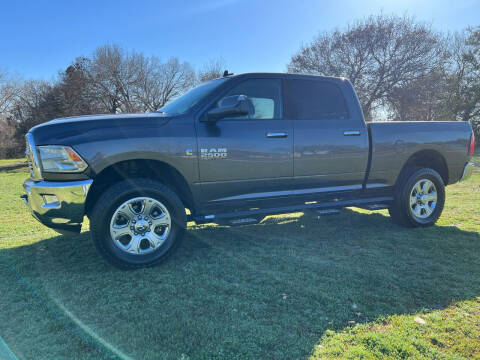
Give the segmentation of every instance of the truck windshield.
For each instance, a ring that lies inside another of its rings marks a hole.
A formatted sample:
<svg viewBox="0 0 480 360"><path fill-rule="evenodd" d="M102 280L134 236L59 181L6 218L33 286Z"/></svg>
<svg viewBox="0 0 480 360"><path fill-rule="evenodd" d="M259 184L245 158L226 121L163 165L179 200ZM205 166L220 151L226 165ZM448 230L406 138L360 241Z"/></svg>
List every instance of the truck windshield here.
<svg viewBox="0 0 480 360"><path fill-rule="evenodd" d="M181 114L186 112L195 105L203 98L212 92L216 88L222 84L228 79L225 78L221 78L212 80L196 87L190 90L186 93L159 109L158 111L164 113L168 115Z"/></svg>

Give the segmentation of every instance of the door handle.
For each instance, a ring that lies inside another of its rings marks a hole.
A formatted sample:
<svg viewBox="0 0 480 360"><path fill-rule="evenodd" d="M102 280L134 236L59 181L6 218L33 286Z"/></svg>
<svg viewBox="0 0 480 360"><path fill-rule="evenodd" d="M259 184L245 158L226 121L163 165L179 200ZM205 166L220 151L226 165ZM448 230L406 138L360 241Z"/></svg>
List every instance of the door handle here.
<svg viewBox="0 0 480 360"><path fill-rule="evenodd" d="M358 136L360 135L360 131L358 130L348 130L343 132L344 136Z"/></svg>
<svg viewBox="0 0 480 360"><path fill-rule="evenodd" d="M285 132L268 132L266 135L267 138L285 138L289 135Z"/></svg>

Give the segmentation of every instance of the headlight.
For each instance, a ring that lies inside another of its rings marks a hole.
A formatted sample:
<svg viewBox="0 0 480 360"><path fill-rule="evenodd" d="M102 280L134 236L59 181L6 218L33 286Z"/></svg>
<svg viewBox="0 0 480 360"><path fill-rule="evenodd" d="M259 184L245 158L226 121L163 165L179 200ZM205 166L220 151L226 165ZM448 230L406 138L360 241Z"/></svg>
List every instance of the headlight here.
<svg viewBox="0 0 480 360"><path fill-rule="evenodd" d="M88 165L86 163L73 149L67 146L37 146L43 171L50 172L80 172L86 169Z"/></svg>

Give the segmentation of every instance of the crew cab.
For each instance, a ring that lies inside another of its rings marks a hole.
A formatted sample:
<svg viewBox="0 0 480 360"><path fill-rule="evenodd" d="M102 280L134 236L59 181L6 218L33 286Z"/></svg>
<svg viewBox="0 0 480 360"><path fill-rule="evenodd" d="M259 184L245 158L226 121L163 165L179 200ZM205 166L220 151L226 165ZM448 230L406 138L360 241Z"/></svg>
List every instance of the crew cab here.
<svg viewBox="0 0 480 360"><path fill-rule="evenodd" d="M85 215L90 219L90 233L94 243L106 260L120 268L137 268L161 263L177 247L189 221L230 225L253 224L272 214L314 210L321 214L352 206L374 209L388 208L392 220L404 226L416 227L433 225L441 214L445 199L445 186L467 178L471 174L473 165L469 161L474 149L474 136L469 122L365 122L357 96L350 82L343 78L324 77L290 74L251 73L219 78L202 84L153 113L86 116L58 119L33 127L26 136L27 152L31 175L24 183L26 194L22 196L36 218L45 225L62 232L79 232Z"/></svg>

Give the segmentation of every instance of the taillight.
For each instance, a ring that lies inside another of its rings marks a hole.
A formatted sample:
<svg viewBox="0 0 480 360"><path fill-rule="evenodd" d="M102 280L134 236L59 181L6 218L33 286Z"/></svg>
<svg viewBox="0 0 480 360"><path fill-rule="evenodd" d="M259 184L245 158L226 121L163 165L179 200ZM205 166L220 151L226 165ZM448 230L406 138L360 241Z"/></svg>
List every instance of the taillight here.
<svg viewBox="0 0 480 360"><path fill-rule="evenodd" d="M469 148L468 156L472 156L474 155L475 139L474 133L472 132L470 145Z"/></svg>

